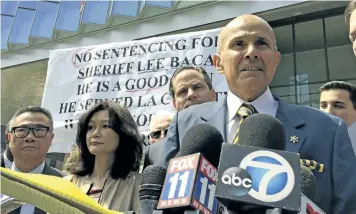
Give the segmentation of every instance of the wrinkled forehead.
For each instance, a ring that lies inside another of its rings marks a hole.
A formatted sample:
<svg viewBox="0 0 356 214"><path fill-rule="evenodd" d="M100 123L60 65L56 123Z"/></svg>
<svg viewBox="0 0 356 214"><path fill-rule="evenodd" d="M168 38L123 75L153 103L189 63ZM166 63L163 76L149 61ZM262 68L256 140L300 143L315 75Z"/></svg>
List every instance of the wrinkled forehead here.
<svg viewBox="0 0 356 214"><path fill-rule="evenodd" d="M249 37L255 37L264 38L264 39L269 41L274 42L275 38L275 36L273 30L269 25L268 23L257 19L258 20L250 19L242 19L240 20L236 20L231 22L225 27L224 27L219 36L223 38L223 40L224 40L228 41L237 37L242 37L240 38Z"/></svg>
<svg viewBox="0 0 356 214"><path fill-rule="evenodd" d="M152 130L157 129L164 128L168 128L169 124L171 123L172 117L168 116L159 116L161 117L154 118L151 122L151 128Z"/></svg>
<svg viewBox="0 0 356 214"><path fill-rule="evenodd" d="M28 112L21 114L15 118L13 122L12 127L21 125L34 124L50 126L51 125L50 122L49 118L45 115L41 113L37 113Z"/></svg>

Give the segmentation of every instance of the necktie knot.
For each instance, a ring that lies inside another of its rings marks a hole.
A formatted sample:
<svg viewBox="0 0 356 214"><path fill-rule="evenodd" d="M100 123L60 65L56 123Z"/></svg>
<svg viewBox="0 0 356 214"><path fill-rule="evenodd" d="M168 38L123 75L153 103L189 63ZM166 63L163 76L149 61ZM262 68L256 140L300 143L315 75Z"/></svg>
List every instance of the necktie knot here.
<svg viewBox="0 0 356 214"><path fill-rule="evenodd" d="M254 106L250 104L246 103L243 103L239 109L238 109L237 113L240 117L244 119L249 116L254 115L252 114L258 113Z"/></svg>
<svg viewBox="0 0 356 214"><path fill-rule="evenodd" d="M243 103L239 109L238 108L237 114L240 118L240 125L247 117L252 115L258 113L258 112L253 105L247 103ZM239 128L237 128L234 139L233 144L237 144L239 139Z"/></svg>

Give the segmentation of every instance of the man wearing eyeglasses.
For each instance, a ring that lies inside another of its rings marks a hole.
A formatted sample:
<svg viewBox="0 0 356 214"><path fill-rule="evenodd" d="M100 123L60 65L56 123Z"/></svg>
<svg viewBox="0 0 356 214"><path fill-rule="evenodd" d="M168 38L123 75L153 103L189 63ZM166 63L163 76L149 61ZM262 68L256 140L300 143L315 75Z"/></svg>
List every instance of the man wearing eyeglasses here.
<svg viewBox="0 0 356 214"><path fill-rule="evenodd" d="M162 141L161 140L165 138L168 130L168 126L169 126L173 118L173 116L170 112L160 111L158 112L152 116L150 123L150 130L149 139L150 145L144 148L144 152L145 154L143 162L143 168L144 168L149 165L156 164L159 160Z"/></svg>
<svg viewBox="0 0 356 214"><path fill-rule="evenodd" d="M63 175L60 171L48 166L45 162L46 155L52 142L54 136L53 129L53 121L50 111L40 107L31 106L20 109L15 113L10 122L9 132L8 135L9 147L13 155L14 159L11 170L27 173L42 174L51 175L59 177L63 177ZM9 213L13 214L16 213L22 214L45 213L45 212L29 204L27 204Z"/></svg>
<svg viewBox="0 0 356 214"><path fill-rule="evenodd" d="M150 123L150 132L149 137L150 143L151 145L159 141L164 138L165 138L166 134L167 134L168 128L173 118L173 116L171 113L162 111L161 112L157 112L156 114L152 116Z"/></svg>
<svg viewBox="0 0 356 214"><path fill-rule="evenodd" d="M0 155L0 162L1 167L8 168L12 168L13 156L9 147L9 143L7 137L8 133L9 135L9 130L10 122L9 122L6 127L5 131L4 132L4 140L6 144L6 148L4 152Z"/></svg>

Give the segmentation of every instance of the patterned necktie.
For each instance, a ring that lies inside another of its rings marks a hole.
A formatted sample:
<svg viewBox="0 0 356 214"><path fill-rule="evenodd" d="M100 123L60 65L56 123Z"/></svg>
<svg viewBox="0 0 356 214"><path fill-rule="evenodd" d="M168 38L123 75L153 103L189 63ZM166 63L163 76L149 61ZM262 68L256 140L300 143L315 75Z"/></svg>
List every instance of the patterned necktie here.
<svg viewBox="0 0 356 214"><path fill-rule="evenodd" d="M239 109L238 110L236 114L239 116L240 120L240 125L247 117L252 115L258 113L258 112L254 107L253 105L247 103L243 103ZM233 144L237 144L239 139L239 129L238 127L234 136L234 139Z"/></svg>

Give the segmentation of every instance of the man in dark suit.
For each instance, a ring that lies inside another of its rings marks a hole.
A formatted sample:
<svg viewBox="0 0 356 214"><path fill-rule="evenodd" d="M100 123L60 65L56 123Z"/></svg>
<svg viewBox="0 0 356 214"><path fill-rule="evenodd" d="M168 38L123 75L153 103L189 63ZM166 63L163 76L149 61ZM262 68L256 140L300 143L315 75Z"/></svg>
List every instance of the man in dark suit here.
<svg viewBox="0 0 356 214"><path fill-rule="evenodd" d="M176 111L178 112L191 106L197 105L202 103L214 101L216 100L216 95L209 75L204 68L197 66L183 66L185 67L178 68L173 74L170 80L169 91L172 98L172 103ZM162 140L166 135L168 126L172 119L172 118L165 119L168 116L164 116L163 121L156 122L153 116L150 123L150 141L151 145L145 147L144 152L145 154L144 167L154 164L158 163L162 150L163 145ZM155 133L158 129L159 133ZM161 117L160 114L156 116Z"/></svg>
<svg viewBox="0 0 356 214"><path fill-rule="evenodd" d="M166 137L168 127L173 117L173 114L163 111L159 111L152 116L150 123L150 130L149 139L150 145L145 147L144 149L145 157L145 162L144 164L146 168L146 166L158 163L160 151L162 146L161 145L162 140Z"/></svg>
<svg viewBox="0 0 356 214"><path fill-rule="evenodd" d="M0 159L0 163L1 167L10 168L11 168L13 160L13 156L8 144L9 143L8 139L8 135L9 131L10 122L9 122L6 127L4 133L4 139L6 146L6 147L5 151L1 154Z"/></svg>
<svg viewBox="0 0 356 214"><path fill-rule="evenodd" d="M13 156L10 149L8 145L6 145L6 147L5 151L1 154L0 159L0 163L1 167L7 168L11 168L13 160Z"/></svg>
<svg viewBox="0 0 356 214"><path fill-rule="evenodd" d="M54 136L53 129L53 120L50 112L44 108L32 106L20 109L15 113L10 122L9 126L8 141L9 148L13 156L13 163L11 167L11 170L27 173L31 173L51 175L59 177L63 177L63 174L58 170L49 166L45 162L45 157L51 145ZM21 207L11 212L11 214L20 213L33 214L46 213L30 204L26 204Z"/></svg>
<svg viewBox="0 0 356 214"><path fill-rule="evenodd" d="M219 35L217 53L214 57L214 65L220 74L225 76L229 90L225 102L221 103L210 102L192 107L176 114L169 128L160 162L167 166L170 159L174 157L179 150L186 131L195 124L204 123L210 124L217 128L223 136L225 143L238 143L238 128L245 115L241 114L241 109L248 108L256 112L272 115L277 118L283 123L286 133L286 151L299 153L304 164L315 163L309 168L314 168L313 172L316 178L319 192L316 204L327 213L344 214L356 213L356 204L354 200L356 196L356 182L354 178L356 174L356 160L347 131L346 124L338 118L309 107L287 104L270 92L269 87L281 58L280 54L277 50L274 32L266 21L254 15L243 15L235 19L222 29Z"/></svg>

